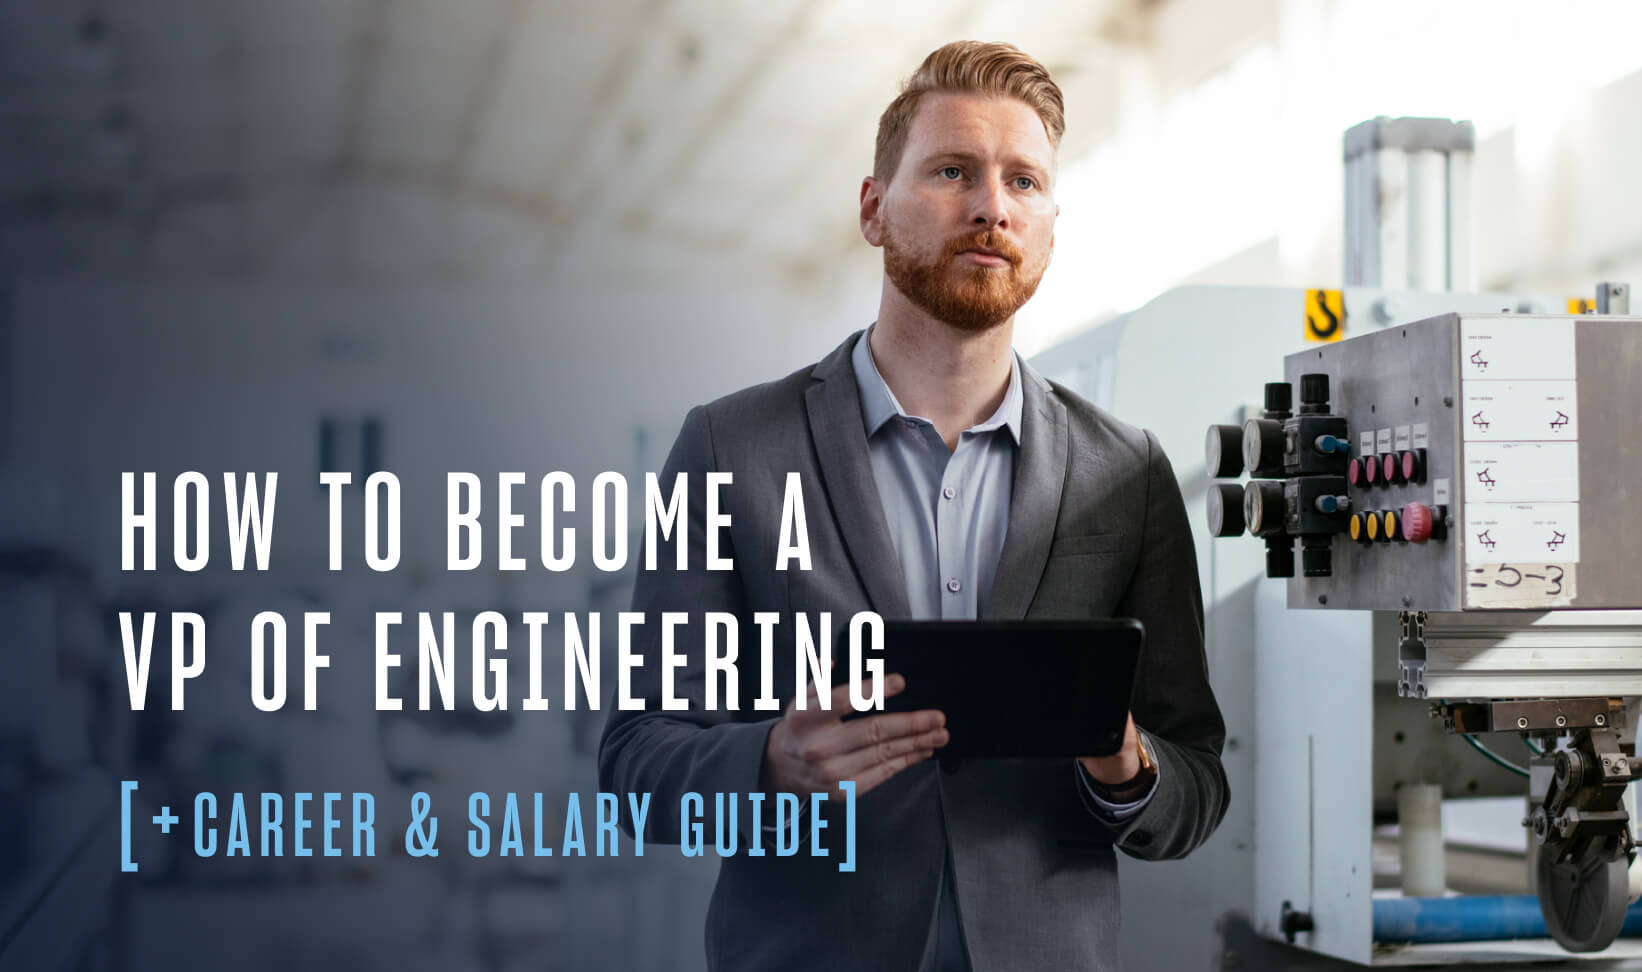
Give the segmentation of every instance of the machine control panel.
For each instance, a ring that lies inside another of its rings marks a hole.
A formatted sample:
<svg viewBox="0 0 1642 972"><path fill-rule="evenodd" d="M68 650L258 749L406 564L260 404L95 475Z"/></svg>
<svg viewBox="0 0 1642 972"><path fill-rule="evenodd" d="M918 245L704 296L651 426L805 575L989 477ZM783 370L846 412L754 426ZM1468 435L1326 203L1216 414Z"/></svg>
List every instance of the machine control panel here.
<svg viewBox="0 0 1642 972"><path fill-rule="evenodd" d="M1282 381L1266 384L1263 411L1241 427L1218 425L1209 431L1210 521L1216 537L1250 534L1266 544L1268 576L1288 578L1290 606L1426 611L1642 607L1642 588L1626 578L1642 577L1642 549L1605 525L1629 521L1622 499L1642 476L1642 455L1625 426L1642 412L1642 385L1629 377L1642 370L1642 320L1622 316L1447 314L1288 355ZM1240 504L1242 517L1225 514Z"/></svg>

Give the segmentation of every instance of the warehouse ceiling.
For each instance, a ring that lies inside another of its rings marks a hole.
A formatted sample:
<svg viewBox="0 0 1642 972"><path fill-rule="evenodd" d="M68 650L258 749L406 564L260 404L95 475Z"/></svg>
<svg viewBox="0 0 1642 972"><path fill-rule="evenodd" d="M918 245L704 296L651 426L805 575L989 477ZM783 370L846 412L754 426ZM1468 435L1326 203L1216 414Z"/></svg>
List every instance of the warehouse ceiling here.
<svg viewBox="0 0 1642 972"><path fill-rule="evenodd" d="M378 276L547 279L584 272L587 252L621 252L636 263L744 259L806 275L860 248L853 206L879 113L924 53L958 37L1010 40L1048 64L1067 92L1069 129L1062 162L1088 151L1116 123L1116 64L1146 41L1152 0L1056 0L1044 3L700 0L283 0L265 3L206 0L12 0L0 8L0 259L10 272L297 276L349 280Z"/></svg>

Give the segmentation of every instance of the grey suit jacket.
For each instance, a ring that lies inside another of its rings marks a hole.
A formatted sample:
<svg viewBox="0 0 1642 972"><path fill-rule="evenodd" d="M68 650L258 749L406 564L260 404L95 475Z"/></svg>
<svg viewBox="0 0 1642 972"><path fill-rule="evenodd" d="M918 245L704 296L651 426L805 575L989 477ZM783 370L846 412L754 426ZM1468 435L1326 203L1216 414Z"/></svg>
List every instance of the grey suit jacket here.
<svg viewBox="0 0 1642 972"><path fill-rule="evenodd" d="M1201 598L1191 535L1176 479L1156 439L1024 367L1025 410L1007 531L991 595L979 612L987 619L1138 618L1147 631L1132 711L1160 762L1161 782L1144 811L1115 828L1088 810L1070 759L982 761L944 774L932 760L917 764L861 798L857 806L858 871L839 874L836 858L736 856L724 860L711 902L705 939L710 968L727 970L915 970L934 913L943 858L950 840L959 908L973 970L1091 970L1117 968L1118 886L1114 848L1141 859L1178 858L1198 846L1219 825L1229 794L1220 758L1225 728L1206 675ZM600 746L601 789L654 792L646 840L678 843L681 793L760 790L763 753L776 714L751 709L758 684L756 610L781 613L773 659L776 692L788 699L794 683L793 612L832 612L835 628L869 606L888 619L910 616L897 560L874 483L850 355L859 331L816 365L691 410L669 456L663 480L689 473L689 570L640 571L634 597L636 612L693 611L677 643L690 657L675 690L693 701L688 711L660 711L659 625L649 625L632 691L653 701L645 711L611 711ZM741 615L740 711L704 711L700 611L729 610ZM774 571L787 472L801 473L813 570ZM733 485L725 489L735 571L705 571L704 486L706 471L732 471Z"/></svg>

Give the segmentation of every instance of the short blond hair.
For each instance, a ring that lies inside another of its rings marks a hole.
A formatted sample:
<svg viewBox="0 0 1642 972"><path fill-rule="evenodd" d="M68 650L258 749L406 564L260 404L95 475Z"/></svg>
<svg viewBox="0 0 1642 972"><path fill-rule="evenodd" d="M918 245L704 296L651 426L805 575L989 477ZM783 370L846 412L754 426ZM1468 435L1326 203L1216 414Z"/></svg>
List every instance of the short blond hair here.
<svg viewBox="0 0 1642 972"><path fill-rule="evenodd" d="M1013 97L1031 106L1041 119L1052 147L1058 149L1065 127L1062 93L1043 65L1011 44L995 42L955 41L933 51L903 84L900 93L885 110L879 121L873 170L874 178L887 182L900 164L912 122L923 96L934 91Z"/></svg>

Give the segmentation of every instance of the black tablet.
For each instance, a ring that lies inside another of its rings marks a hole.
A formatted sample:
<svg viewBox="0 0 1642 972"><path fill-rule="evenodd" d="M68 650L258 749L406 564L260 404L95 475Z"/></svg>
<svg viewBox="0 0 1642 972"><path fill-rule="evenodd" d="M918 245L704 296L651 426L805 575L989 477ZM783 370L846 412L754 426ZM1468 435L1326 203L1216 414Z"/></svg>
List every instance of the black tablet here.
<svg viewBox="0 0 1642 972"><path fill-rule="evenodd" d="M885 711L896 712L935 708L944 712L951 741L937 753L944 762L973 758L1106 756L1120 750L1144 631L1140 622L1130 619L1080 621L886 621L882 656L885 676L898 672L906 678L906 690L885 701ZM846 640L836 654L835 683L847 678L851 663Z"/></svg>

